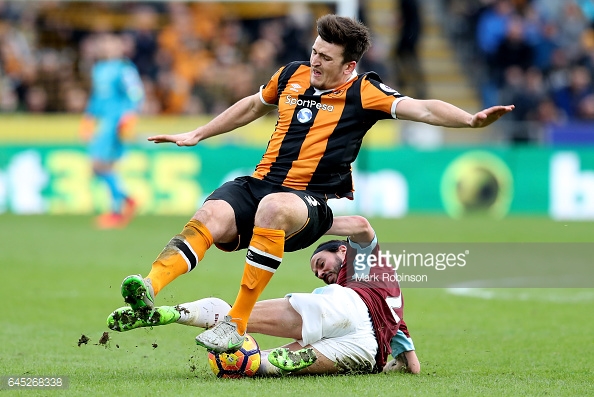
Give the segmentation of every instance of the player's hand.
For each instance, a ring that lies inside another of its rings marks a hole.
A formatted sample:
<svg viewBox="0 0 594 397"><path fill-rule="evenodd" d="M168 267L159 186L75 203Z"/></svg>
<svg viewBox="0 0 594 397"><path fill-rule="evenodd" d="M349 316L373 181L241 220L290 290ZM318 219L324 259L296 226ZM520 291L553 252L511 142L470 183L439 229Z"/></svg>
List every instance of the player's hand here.
<svg viewBox="0 0 594 397"><path fill-rule="evenodd" d="M82 119L79 126L79 135L82 140L86 142L90 140L93 134L95 127L95 120L92 116L85 115Z"/></svg>
<svg viewBox="0 0 594 397"><path fill-rule="evenodd" d="M487 109L481 111L473 115L470 126L473 128L480 128L485 127L491 124L496 121L501 117L506 114L512 111L516 107L513 105L506 106L494 106Z"/></svg>
<svg viewBox="0 0 594 397"><path fill-rule="evenodd" d="M194 131L179 134L167 135L159 135L148 137L147 139L155 143L173 143L179 146L193 146L197 144L200 140L199 135Z"/></svg>
<svg viewBox="0 0 594 397"><path fill-rule="evenodd" d="M390 361L383 367L382 372L386 373L402 371L406 369L406 365L402 360L397 357L397 358L394 359Z"/></svg>

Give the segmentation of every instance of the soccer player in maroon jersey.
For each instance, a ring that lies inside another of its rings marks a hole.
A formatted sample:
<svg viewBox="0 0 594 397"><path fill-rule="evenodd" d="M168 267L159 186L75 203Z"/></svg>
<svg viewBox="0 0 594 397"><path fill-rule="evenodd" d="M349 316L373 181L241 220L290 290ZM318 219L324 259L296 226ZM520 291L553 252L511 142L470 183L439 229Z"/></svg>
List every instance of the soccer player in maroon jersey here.
<svg viewBox="0 0 594 397"><path fill-rule="evenodd" d="M171 142L181 146L193 146L205 139L237 129L277 109L279 116L273 133L262 158L252 175L238 178L225 184L213 192L180 233L172 238L154 262L148 276L132 275L123 280L121 291L124 299L134 310L154 307L154 297L164 287L179 276L194 269L212 244L227 252L247 248L244 271L237 297L226 319L196 338L198 344L216 352L236 350L242 343L250 314L258 298L281 263L284 253L306 248L317 241L332 225L332 212L326 201L331 198L353 198L354 189L350 164L356 159L364 136L375 123L382 119L401 119L454 128L481 128L489 125L513 109L513 105L492 107L473 114L440 100L419 100L405 96L382 82L380 77L373 72L358 74L355 67L371 44L369 29L353 19L327 14L317 21L318 36L313 44L309 61L293 62L281 67L257 93L242 99L206 124L186 133L148 137L155 143Z"/></svg>
<svg viewBox="0 0 594 397"><path fill-rule="evenodd" d="M366 256L381 253L374 230L365 218L357 216L335 217L333 226L327 234L348 235L348 240L332 240L318 246L311 257L310 263L313 274L329 285L317 289L312 293L292 293L283 298L257 302L248 322L249 332L296 339L293 343L283 347L262 352L263 363L259 371L262 376L280 375L279 369L301 374L324 374L354 372L360 373L403 370L413 373L420 373L420 365L403 317L403 297L393 268L388 266L365 266ZM219 298L206 298L174 306L155 307L155 311L158 315L151 318L138 316L128 307L117 309L108 319L109 327L117 331L125 331L136 328L170 324L175 322L209 329L229 312L230 306ZM390 352L395 359L386 364L387 357Z"/></svg>

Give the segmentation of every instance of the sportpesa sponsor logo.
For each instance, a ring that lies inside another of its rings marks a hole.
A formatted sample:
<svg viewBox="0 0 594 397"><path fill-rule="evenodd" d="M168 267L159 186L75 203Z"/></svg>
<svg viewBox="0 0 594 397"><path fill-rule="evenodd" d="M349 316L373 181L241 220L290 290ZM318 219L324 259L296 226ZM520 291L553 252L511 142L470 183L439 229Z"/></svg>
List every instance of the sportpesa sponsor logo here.
<svg viewBox="0 0 594 397"><path fill-rule="evenodd" d="M329 105L319 102L314 99L303 99L295 98L290 95L287 95L285 102L287 104L290 106L303 106L309 108L315 108L321 110L332 112L335 106Z"/></svg>
<svg viewBox="0 0 594 397"><path fill-rule="evenodd" d="M299 122L304 123L310 121L313 115L312 111L310 109L306 108L301 108L297 114L297 118Z"/></svg>

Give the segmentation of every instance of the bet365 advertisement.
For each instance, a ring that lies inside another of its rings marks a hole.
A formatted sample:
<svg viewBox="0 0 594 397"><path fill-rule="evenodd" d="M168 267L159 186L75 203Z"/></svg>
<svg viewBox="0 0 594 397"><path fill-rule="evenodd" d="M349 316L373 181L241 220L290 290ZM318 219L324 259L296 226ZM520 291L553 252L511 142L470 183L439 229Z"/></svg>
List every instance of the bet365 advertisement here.
<svg viewBox="0 0 594 397"><path fill-rule="evenodd" d="M481 214L497 218L513 214L546 214L558 220L594 220L594 149L500 148L447 148L431 151L421 151L405 147L389 150L363 149L353 168L355 176L355 200L331 200L330 204L336 213L355 213L367 216L402 217L409 213L446 213L453 217ZM209 193L227 180L251 173L262 154L262 150L225 145L188 148L160 145L132 146L117 167L125 186L138 203L142 214L192 215ZM106 187L93 178L90 161L83 146L6 146L0 147L0 213L34 214L38 213L61 214L90 214L104 211L109 203Z"/></svg>

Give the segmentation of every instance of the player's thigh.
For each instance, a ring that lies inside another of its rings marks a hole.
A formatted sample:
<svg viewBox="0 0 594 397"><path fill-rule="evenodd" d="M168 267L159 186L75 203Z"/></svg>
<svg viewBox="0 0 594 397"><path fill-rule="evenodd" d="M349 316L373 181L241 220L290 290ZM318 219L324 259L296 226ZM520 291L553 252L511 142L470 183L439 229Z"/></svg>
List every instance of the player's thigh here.
<svg viewBox="0 0 594 397"><path fill-rule="evenodd" d="M341 372L370 372L375 365L375 356L377 352L377 343L371 319L367 307L358 294L354 291L336 284L333 284L322 288L316 289L315 293L309 294L298 293L290 294L289 301L293 307L302 316L302 339L298 341L302 346L311 345L338 366Z"/></svg>
<svg viewBox="0 0 594 397"><path fill-rule="evenodd" d="M250 179L246 177L241 177L225 183L214 191L207 197L202 209L215 208L210 205L222 205L225 209L225 225L218 228L230 228L225 235L224 230L219 231L219 235L226 237L214 240L218 248L225 251L232 251L247 248L249 245L253 231L255 214L258 206L258 199L254 194ZM232 217L229 216L229 207L233 213ZM195 216L199 218L200 209ZM215 216L211 212L208 216ZM213 229L218 226L212 225ZM220 203L224 202L226 205Z"/></svg>
<svg viewBox="0 0 594 397"><path fill-rule="evenodd" d="M302 339L305 344L310 344L322 339L339 337L355 333L359 330L368 326L369 318L367 307L357 293L350 289L337 284L333 284L315 290L314 293L292 293L287 295L289 302L293 308L302 318Z"/></svg>
<svg viewBox="0 0 594 397"><path fill-rule="evenodd" d="M97 129L90 142L88 148L90 156L93 159L108 163L118 160L123 155L123 145L117 133L117 119L113 117L108 117L99 120Z"/></svg>
<svg viewBox="0 0 594 397"><path fill-rule="evenodd" d="M112 163L120 159L123 154L123 146L112 134L101 134L96 136L89 142L88 149L89 155L94 163ZM94 169L98 172L98 167Z"/></svg>
<svg viewBox="0 0 594 397"><path fill-rule="evenodd" d="M304 201L297 195L290 192L276 192L265 195L259 203L254 222L256 226L270 229L285 230L286 236L290 236L302 229L309 219L309 213L308 208Z"/></svg>
<svg viewBox="0 0 594 397"><path fill-rule="evenodd" d="M217 242L217 247L226 251L232 251L247 248L252 237L256 214L261 201L268 201L268 196L274 198L276 194L283 193L280 197L286 197L285 194L290 194L293 200L296 196L300 201L298 206L307 210L299 212L298 217L302 217L297 228L286 235L285 242L285 253L305 248L316 242L332 226L333 214L325 199L304 191L297 191L250 177L240 177L226 183L212 193L206 200L222 200L229 204L233 210L237 234L235 238Z"/></svg>
<svg viewBox="0 0 594 397"><path fill-rule="evenodd" d="M259 301L256 303L249 318L248 325L248 332L295 339L301 339L302 319L289 302L287 298L274 299Z"/></svg>
<svg viewBox="0 0 594 397"><path fill-rule="evenodd" d="M331 209L328 205L326 200L310 193L306 191L293 191L290 193L296 196L305 204L307 211L307 217L303 222L301 227L294 232L286 236L285 247L285 252L291 252L306 248L312 245L328 231L332 225L333 219L333 214Z"/></svg>

